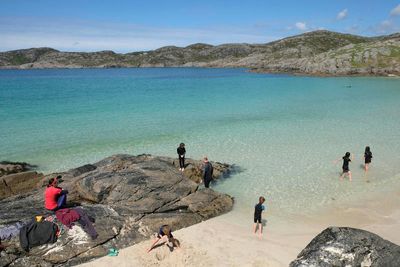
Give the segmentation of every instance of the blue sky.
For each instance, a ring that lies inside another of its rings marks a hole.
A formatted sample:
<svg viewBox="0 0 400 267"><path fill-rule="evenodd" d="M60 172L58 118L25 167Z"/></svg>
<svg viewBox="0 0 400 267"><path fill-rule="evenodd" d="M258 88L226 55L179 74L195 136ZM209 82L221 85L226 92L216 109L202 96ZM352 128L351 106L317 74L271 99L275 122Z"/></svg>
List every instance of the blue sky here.
<svg viewBox="0 0 400 267"><path fill-rule="evenodd" d="M0 0L0 51L34 47L51 47L64 51L88 51L111 50L118 52L127 52L153 49L168 45L184 46L199 42L212 44L233 43L264 43L313 30L322 29L368 36L384 35L400 31L400 0L347 0L302 0L258 1L254 0L244 1L226 1L210 0L194 1L184 0L146 1L70 0L66 1L46 0Z"/></svg>

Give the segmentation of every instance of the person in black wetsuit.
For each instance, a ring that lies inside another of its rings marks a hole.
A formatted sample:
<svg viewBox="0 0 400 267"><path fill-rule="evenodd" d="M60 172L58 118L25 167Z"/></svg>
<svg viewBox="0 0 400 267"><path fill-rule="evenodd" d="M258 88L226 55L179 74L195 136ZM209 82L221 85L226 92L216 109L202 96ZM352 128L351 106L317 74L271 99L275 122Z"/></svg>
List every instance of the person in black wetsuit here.
<svg viewBox="0 0 400 267"><path fill-rule="evenodd" d="M209 185L213 178L213 167L211 163L209 162L207 157L204 157L203 161L204 163L203 168L204 168L203 172L203 176L204 184L206 188L209 188Z"/></svg>
<svg viewBox="0 0 400 267"><path fill-rule="evenodd" d="M180 248L180 242L172 236L172 231L169 225L162 225L160 228L156 239L147 252L150 252L160 240L167 242L167 246L169 246L172 251L174 246L175 247Z"/></svg>
<svg viewBox="0 0 400 267"><path fill-rule="evenodd" d="M349 164L354 158L354 157L350 152L346 152L346 154L342 157L343 161L342 169L342 173L340 177L340 178L342 181L345 175L347 175L348 176L350 181L352 181L352 177L351 172L349 168ZM336 162L340 160L339 158ZM351 160L350 158L351 156Z"/></svg>
<svg viewBox="0 0 400 267"><path fill-rule="evenodd" d="M177 152L179 160L179 167L180 165L179 169L180 171L184 171L185 165L185 155L186 151L185 149L185 145L184 143L180 143L179 147L177 148Z"/></svg>
<svg viewBox="0 0 400 267"><path fill-rule="evenodd" d="M372 157L373 159L372 153L369 146L366 146L364 156L365 166L364 164L365 170L365 172L367 172L369 168L369 164L371 163Z"/></svg>
<svg viewBox="0 0 400 267"><path fill-rule="evenodd" d="M262 220L262 211L266 210L263 204L265 202L265 198L262 196L260 196L259 199L259 203L255 205L254 218L254 223L253 230L255 235L257 232L257 228L259 231L259 237L261 240L262 236L263 227Z"/></svg>

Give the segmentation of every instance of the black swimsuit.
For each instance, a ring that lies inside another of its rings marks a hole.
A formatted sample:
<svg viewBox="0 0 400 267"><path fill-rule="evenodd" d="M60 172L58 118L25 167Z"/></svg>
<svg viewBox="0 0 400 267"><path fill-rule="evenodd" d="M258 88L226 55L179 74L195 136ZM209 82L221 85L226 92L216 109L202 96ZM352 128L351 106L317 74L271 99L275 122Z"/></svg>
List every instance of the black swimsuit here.
<svg viewBox="0 0 400 267"><path fill-rule="evenodd" d="M177 153L178 155L180 168L184 168L185 166L185 155L186 151L184 147L178 147L177 149Z"/></svg>
<svg viewBox="0 0 400 267"><path fill-rule="evenodd" d="M343 157L343 167L342 165L343 172L347 172L351 171L349 169L349 162L351 162L351 159L347 157Z"/></svg>
<svg viewBox="0 0 400 267"><path fill-rule="evenodd" d="M367 164L371 163L372 157L372 153L370 152L365 152L364 156L365 158L365 164Z"/></svg>
<svg viewBox="0 0 400 267"><path fill-rule="evenodd" d="M255 206L254 219L254 223L261 223L262 217L261 215L262 213L263 208L261 203L260 203Z"/></svg>

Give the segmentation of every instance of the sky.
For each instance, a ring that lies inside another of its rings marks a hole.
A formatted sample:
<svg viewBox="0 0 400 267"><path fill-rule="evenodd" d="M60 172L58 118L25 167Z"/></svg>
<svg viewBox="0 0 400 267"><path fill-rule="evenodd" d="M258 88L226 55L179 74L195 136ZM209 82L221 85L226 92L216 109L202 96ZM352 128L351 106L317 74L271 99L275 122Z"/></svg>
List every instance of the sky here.
<svg viewBox="0 0 400 267"><path fill-rule="evenodd" d="M121 53L150 50L169 45L186 46L195 43L206 43L214 45L226 43L265 43L305 32L322 29L365 36L383 35L400 32L400 0L282 0L278 1L270 0L232 0L228 1L212 0L159 0L135 1L103 0L99 1L91 0L0 0L0 51L4 51L35 47L50 47L63 51L92 51L111 50Z"/></svg>

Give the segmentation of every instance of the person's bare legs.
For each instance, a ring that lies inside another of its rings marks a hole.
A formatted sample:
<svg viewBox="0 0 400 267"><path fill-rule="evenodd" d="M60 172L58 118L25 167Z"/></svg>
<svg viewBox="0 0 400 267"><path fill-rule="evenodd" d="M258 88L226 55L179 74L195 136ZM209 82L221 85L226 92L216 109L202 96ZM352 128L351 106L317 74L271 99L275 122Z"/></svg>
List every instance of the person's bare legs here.
<svg viewBox="0 0 400 267"><path fill-rule="evenodd" d="M254 223L253 227L253 231L255 235L257 232L257 227L258 223Z"/></svg>
<svg viewBox="0 0 400 267"><path fill-rule="evenodd" d="M176 239L172 237L169 241L171 242L173 247L176 247L177 251L180 251L181 249L181 248L179 240Z"/></svg>
<svg viewBox="0 0 400 267"><path fill-rule="evenodd" d="M365 163L365 172L368 172L369 166L369 164L367 163Z"/></svg>
<svg viewBox="0 0 400 267"><path fill-rule="evenodd" d="M262 239L263 227L262 223L259 223L259 239Z"/></svg>
<svg viewBox="0 0 400 267"><path fill-rule="evenodd" d="M352 176L351 171L348 171L349 182L350 181L352 181Z"/></svg>
<svg viewBox="0 0 400 267"><path fill-rule="evenodd" d="M340 177L340 180L344 180L343 179L346 173L344 172L343 171Z"/></svg>

